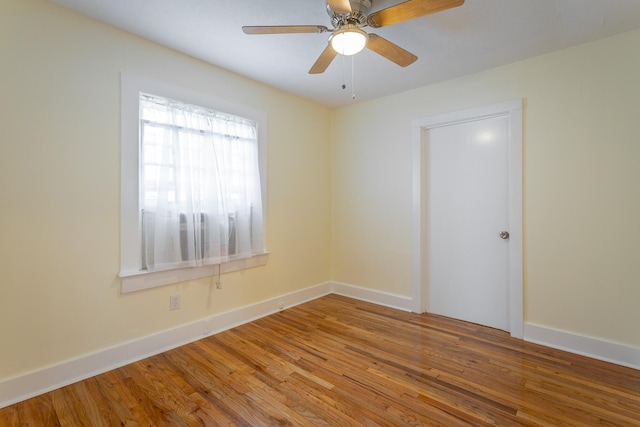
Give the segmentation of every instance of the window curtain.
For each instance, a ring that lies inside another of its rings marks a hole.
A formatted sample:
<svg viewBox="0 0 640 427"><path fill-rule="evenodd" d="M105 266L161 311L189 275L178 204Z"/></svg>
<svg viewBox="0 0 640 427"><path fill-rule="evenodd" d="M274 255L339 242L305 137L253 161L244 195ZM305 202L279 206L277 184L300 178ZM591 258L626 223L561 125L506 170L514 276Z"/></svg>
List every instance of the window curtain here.
<svg viewBox="0 0 640 427"><path fill-rule="evenodd" d="M149 95L140 94L140 179L141 269L150 271L209 264L216 264L264 252L262 206L258 158L257 131L255 121Z"/></svg>

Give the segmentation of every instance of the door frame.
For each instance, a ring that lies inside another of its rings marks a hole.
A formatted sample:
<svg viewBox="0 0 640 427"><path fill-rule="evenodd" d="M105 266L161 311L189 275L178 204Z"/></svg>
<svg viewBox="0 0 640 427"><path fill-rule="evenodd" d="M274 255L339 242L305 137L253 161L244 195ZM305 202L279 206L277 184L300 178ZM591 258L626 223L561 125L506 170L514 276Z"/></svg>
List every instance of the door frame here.
<svg viewBox="0 0 640 427"><path fill-rule="evenodd" d="M508 318L510 335L517 338L523 338L523 159L523 99L510 101L447 113L428 116L412 120L412 193L413 199L412 224L412 311L422 314L428 310L429 264L428 231L429 218L428 193L428 129L496 117L509 117L508 150L508 216L509 220L508 283Z"/></svg>

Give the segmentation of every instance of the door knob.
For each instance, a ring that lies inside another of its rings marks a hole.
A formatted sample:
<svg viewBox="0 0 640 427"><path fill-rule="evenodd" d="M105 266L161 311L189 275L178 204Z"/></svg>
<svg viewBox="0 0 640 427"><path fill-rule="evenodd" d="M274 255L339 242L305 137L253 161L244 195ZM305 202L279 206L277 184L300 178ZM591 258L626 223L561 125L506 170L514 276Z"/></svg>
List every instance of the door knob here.
<svg viewBox="0 0 640 427"><path fill-rule="evenodd" d="M509 232L507 231L502 231L499 235L500 238L504 240L507 240L509 237Z"/></svg>

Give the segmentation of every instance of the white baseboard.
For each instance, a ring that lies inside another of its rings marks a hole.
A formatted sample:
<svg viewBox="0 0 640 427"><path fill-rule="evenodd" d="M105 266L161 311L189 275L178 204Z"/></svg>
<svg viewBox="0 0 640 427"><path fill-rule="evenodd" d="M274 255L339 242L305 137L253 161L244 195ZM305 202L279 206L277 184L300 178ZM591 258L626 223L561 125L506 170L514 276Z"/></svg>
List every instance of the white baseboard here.
<svg viewBox="0 0 640 427"><path fill-rule="evenodd" d="M640 348L636 348L591 337L585 336L528 323L524 324L524 340L549 347L628 367L640 370Z"/></svg>
<svg viewBox="0 0 640 427"><path fill-rule="evenodd" d="M163 352L274 313L282 309L300 304L331 293L331 283L324 283L217 315L148 336L94 353L15 377L0 381L0 409L18 402L108 371Z"/></svg>
<svg viewBox="0 0 640 427"><path fill-rule="evenodd" d="M338 282L330 282L330 289L332 293L338 294L360 300L374 303L380 305L407 311L411 311L413 302L412 298L386 292L374 290Z"/></svg>
<svg viewBox="0 0 640 427"><path fill-rule="evenodd" d="M406 311L411 311L413 301L410 297L369 289L338 282L327 282L197 321L145 337L94 353L12 378L0 381L0 409L18 402L166 351L274 313L286 308L295 306L322 296L333 293ZM524 324L524 340L633 368L640 369L640 349L551 329L531 324Z"/></svg>
<svg viewBox="0 0 640 427"><path fill-rule="evenodd" d="M274 313L288 307L292 307L328 294L334 293L378 304L409 311L411 306L411 298L336 282L327 282L203 319L94 353L83 356L6 380L0 381L0 408L5 407L24 400L163 352Z"/></svg>

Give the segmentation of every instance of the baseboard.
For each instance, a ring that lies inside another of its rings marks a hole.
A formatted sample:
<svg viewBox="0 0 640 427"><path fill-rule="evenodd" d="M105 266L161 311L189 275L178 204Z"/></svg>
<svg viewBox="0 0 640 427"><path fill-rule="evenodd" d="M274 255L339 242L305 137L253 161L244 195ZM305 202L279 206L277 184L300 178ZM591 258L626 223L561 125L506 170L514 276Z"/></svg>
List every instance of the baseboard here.
<svg viewBox="0 0 640 427"><path fill-rule="evenodd" d="M331 293L331 283L324 283L220 314L148 336L110 348L12 378L0 381L0 409L18 402L91 377L125 365L160 353L277 312L285 308L297 305Z"/></svg>
<svg viewBox="0 0 640 427"><path fill-rule="evenodd" d="M0 381L0 409L18 402L166 351L277 312L285 308L292 307L328 294L333 293L406 311L411 311L413 300L409 297L365 288L338 282L327 282L193 322L176 328L164 331L91 354L12 378ZM543 327L532 324L524 324L524 340L636 369L640 369L640 349Z"/></svg>
<svg viewBox="0 0 640 427"><path fill-rule="evenodd" d="M331 292L337 294L349 297L356 299L406 311L412 311L413 298L400 295L356 286L339 282L330 282L329 284Z"/></svg>
<svg viewBox="0 0 640 427"><path fill-rule="evenodd" d="M633 347L598 339L593 337L585 336L528 323L524 324L524 340L549 347L558 349L604 361L640 370L640 348Z"/></svg>
<svg viewBox="0 0 640 427"><path fill-rule="evenodd" d="M409 311L411 306L411 298L336 282L327 282L207 318L164 331L107 349L9 379L0 381L0 408L5 407L18 402L82 380L189 343L274 313L288 307L292 307L328 294L334 293L378 304Z"/></svg>

